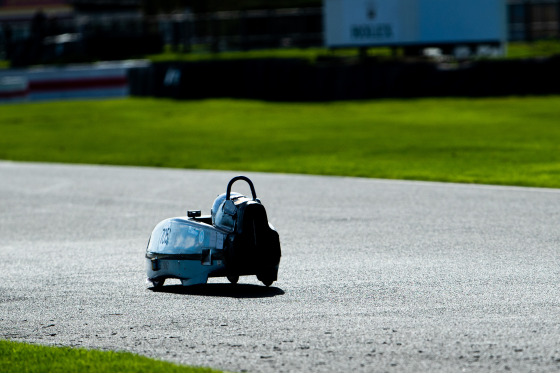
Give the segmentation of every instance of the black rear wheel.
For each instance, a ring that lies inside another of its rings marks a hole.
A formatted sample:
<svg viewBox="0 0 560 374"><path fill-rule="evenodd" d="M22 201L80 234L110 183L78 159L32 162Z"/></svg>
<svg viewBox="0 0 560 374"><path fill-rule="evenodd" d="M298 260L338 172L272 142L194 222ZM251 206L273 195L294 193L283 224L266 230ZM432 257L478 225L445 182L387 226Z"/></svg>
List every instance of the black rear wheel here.
<svg viewBox="0 0 560 374"><path fill-rule="evenodd" d="M235 284L237 284L239 280L239 275L227 275L227 279L228 279L230 283Z"/></svg>
<svg viewBox="0 0 560 374"><path fill-rule="evenodd" d="M276 279L277 278L275 274L273 273L264 273L266 274L261 274L257 275L257 279L260 281L267 287L271 286Z"/></svg>

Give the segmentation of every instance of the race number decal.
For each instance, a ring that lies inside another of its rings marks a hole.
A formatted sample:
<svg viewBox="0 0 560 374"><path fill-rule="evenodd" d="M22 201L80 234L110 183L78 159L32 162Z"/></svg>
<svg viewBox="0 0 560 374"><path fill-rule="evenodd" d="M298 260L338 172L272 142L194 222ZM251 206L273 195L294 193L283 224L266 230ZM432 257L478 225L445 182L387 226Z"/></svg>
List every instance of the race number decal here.
<svg viewBox="0 0 560 374"><path fill-rule="evenodd" d="M171 227L167 227L162 230L162 234L160 240L160 244L162 244L167 245L169 241L169 236L171 231Z"/></svg>

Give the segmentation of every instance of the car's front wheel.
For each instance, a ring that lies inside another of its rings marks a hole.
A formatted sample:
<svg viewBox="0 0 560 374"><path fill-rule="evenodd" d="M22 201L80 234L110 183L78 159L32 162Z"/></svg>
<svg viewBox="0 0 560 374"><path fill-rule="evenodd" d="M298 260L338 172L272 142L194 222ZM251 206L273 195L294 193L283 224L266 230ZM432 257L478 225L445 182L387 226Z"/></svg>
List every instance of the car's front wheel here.
<svg viewBox="0 0 560 374"><path fill-rule="evenodd" d="M163 279L150 279L150 281L155 289L161 288L164 284L165 282L165 278L161 278Z"/></svg>

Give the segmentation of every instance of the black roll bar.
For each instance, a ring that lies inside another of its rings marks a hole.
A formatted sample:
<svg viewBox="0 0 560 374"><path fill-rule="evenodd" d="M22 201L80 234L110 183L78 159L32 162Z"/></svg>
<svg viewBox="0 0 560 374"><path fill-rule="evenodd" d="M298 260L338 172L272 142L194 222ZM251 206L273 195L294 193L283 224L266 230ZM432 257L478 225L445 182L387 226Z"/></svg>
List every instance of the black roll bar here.
<svg viewBox="0 0 560 374"><path fill-rule="evenodd" d="M254 186L252 182L248 177L242 176L236 176L230 180L227 187L226 200L230 200L230 198L231 188L234 183L239 180L243 180L247 182L249 185L252 193L253 199L254 200L258 199L257 198L257 197Z"/></svg>

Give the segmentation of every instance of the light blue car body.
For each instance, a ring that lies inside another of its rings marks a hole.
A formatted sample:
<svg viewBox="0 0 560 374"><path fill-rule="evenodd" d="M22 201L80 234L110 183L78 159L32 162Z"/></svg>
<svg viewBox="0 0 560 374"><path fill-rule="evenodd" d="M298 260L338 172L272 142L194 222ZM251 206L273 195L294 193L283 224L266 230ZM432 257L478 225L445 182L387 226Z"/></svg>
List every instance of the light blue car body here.
<svg viewBox="0 0 560 374"><path fill-rule="evenodd" d="M227 233L208 224L186 217L177 217L164 220L155 227L152 234L147 248L146 259L146 268L148 279L153 280L171 278L180 279L183 285L205 284L210 276L224 276L224 243Z"/></svg>

